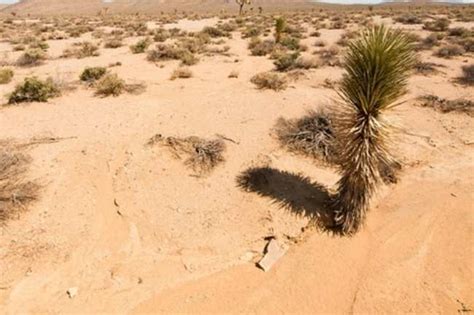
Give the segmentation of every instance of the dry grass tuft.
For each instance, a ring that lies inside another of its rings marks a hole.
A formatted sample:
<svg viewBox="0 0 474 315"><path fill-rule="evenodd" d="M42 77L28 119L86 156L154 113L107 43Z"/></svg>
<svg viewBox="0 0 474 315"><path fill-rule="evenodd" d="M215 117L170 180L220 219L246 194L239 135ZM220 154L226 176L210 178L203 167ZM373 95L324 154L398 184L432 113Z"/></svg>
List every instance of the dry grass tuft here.
<svg viewBox="0 0 474 315"><path fill-rule="evenodd" d="M189 68L185 67L180 67L176 69L175 69L172 74L170 80L174 80L179 78L182 79L187 79L192 77L193 75L192 71Z"/></svg>
<svg viewBox="0 0 474 315"><path fill-rule="evenodd" d="M474 116L474 103L472 100L462 99L450 100L444 99L434 95L426 95L419 97L419 99L421 106L434 108L434 109L444 113L453 112L465 113L470 116Z"/></svg>
<svg viewBox="0 0 474 315"><path fill-rule="evenodd" d="M259 89L271 89L277 91L283 90L287 88L288 83L286 78L282 75L276 73L270 72L263 72L265 73L261 73L257 74L251 78L251 82L256 85Z"/></svg>
<svg viewBox="0 0 474 315"><path fill-rule="evenodd" d="M206 174L213 170L216 166L225 161L223 154L226 148L225 142L221 139L208 140L193 136L184 138L170 137L164 137L159 134L153 137L149 140L148 145L153 145L158 144L169 148L172 153L178 158L181 159L183 154L186 156L185 165L189 166L196 172L201 175Z"/></svg>
<svg viewBox="0 0 474 315"><path fill-rule="evenodd" d="M436 74L439 72L438 67L444 67L443 65L430 62L424 62L418 61L414 66L414 68L417 74L425 75L426 76Z"/></svg>
<svg viewBox="0 0 474 315"><path fill-rule="evenodd" d="M97 82L96 86L96 90L95 94L99 96L106 97L111 95L114 96L118 96L123 93L126 87L125 81L123 79L119 78L117 74L109 74L104 76L101 80Z"/></svg>
<svg viewBox="0 0 474 315"><path fill-rule="evenodd" d="M335 138L331 118L329 114L321 111L317 112L311 111L304 116L298 119L294 119L288 120L283 118L279 118L274 129L277 138L282 146L287 148L289 151L303 154L332 164L336 160L334 144Z"/></svg>
<svg viewBox="0 0 474 315"><path fill-rule="evenodd" d="M31 160L29 156L22 153L16 152L13 148L6 148L0 149L0 225L5 223L7 220L12 219L18 216L20 212L26 210L29 204L38 199L39 191L40 188L38 184L25 178Z"/></svg>
<svg viewBox="0 0 474 315"><path fill-rule="evenodd" d="M46 55L43 50L37 48L35 49L29 49L22 54L16 61L16 65L20 67L31 67L41 65L46 59Z"/></svg>

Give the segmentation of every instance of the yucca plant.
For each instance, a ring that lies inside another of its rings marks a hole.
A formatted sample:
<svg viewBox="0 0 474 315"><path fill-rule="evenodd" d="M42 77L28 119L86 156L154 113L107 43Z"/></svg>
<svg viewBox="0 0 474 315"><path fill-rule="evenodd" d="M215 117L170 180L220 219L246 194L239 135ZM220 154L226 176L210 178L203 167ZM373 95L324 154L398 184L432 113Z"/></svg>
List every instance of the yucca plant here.
<svg viewBox="0 0 474 315"><path fill-rule="evenodd" d="M239 15L242 15L243 13L243 9L245 5L249 5L251 4L251 0L235 0L236 2L239 6Z"/></svg>
<svg viewBox="0 0 474 315"><path fill-rule="evenodd" d="M338 139L340 139L340 167L342 176L338 183L337 194L334 200L335 223L344 234L354 234L364 222L370 199L381 180L380 172L397 164L389 149L389 143L391 131L389 122L383 118L383 113L397 105L399 98L405 94L409 73L415 62L415 56L411 41L404 33L381 26L376 26L362 32L360 37L349 43L344 65L345 72L338 92L342 102L338 108L339 120L337 126Z"/></svg>
<svg viewBox="0 0 474 315"><path fill-rule="evenodd" d="M282 17L278 17L275 21L275 41L276 43L280 43L283 31L284 31L286 24L286 22L284 18Z"/></svg>

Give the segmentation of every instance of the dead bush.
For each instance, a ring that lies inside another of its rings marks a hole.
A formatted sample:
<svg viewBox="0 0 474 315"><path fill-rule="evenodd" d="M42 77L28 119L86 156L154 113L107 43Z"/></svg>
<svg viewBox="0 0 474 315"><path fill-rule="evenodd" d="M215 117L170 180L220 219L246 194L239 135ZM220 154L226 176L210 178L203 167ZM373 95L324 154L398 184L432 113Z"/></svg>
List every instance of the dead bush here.
<svg viewBox="0 0 474 315"><path fill-rule="evenodd" d="M465 52L464 48L462 46L456 45L446 45L441 47L436 51L435 55L438 57L449 59L456 56L460 56L464 54Z"/></svg>
<svg viewBox="0 0 474 315"><path fill-rule="evenodd" d="M158 44L155 49L148 52L147 59L148 61L155 62L171 60L181 60L182 64L187 65L192 65L197 63L199 59L195 56L194 56L192 52L187 49L173 45Z"/></svg>
<svg viewBox="0 0 474 315"><path fill-rule="evenodd" d="M264 72L262 73L257 74L251 78L251 82L257 86L257 88L262 89L271 89L277 91L283 90L287 88L288 83L286 77L277 73L271 72Z"/></svg>
<svg viewBox="0 0 474 315"><path fill-rule="evenodd" d="M419 17L417 15L411 14L404 14L400 16L394 18L394 21L402 24L406 24L410 25L417 24L422 24L423 22L423 20Z"/></svg>
<svg viewBox="0 0 474 315"><path fill-rule="evenodd" d="M258 38L259 37L255 37L253 38L252 38L248 46L249 50L250 50L252 55L255 56L264 56L270 54L273 50L275 46L275 42L272 40L268 39L263 41Z"/></svg>
<svg viewBox="0 0 474 315"><path fill-rule="evenodd" d="M178 158L181 159L183 154L186 158L184 162L187 166L191 167L194 171L200 174L206 174L213 170L216 166L225 161L223 154L226 150L226 146L223 140L219 139L212 140L208 140L193 136L184 138L170 137L164 137L158 134L153 137L149 140L148 145L153 145L158 144L169 148L172 153Z"/></svg>
<svg viewBox="0 0 474 315"><path fill-rule="evenodd" d="M7 220L15 218L33 202L38 200L40 186L36 183L27 179L27 175L31 159L28 155L18 152L13 148L3 145L0 151L0 225L4 224Z"/></svg>
<svg viewBox="0 0 474 315"><path fill-rule="evenodd" d="M420 105L425 107L429 107L441 112L446 113L451 112L455 112L464 113L470 116L474 116L474 102L471 100L463 99L447 100L434 95L425 95L420 97L419 96Z"/></svg>
<svg viewBox="0 0 474 315"><path fill-rule="evenodd" d="M73 44L73 47L64 51L62 55L63 58L69 58L74 57L80 59L88 57L92 57L99 56L99 47L96 45L92 43L88 42L81 42L83 43L79 43Z"/></svg>
<svg viewBox="0 0 474 315"><path fill-rule="evenodd" d="M190 78L193 76L192 72L189 68L185 67L180 67L173 71L173 72L170 79L173 80L180 78L181 79L185 79Z"/></svg>
<svg viewBox="0 0 474 315"><path fill-rule="evenodd" d="M470 64L472 65L468 65L462 66L462 72L463 74L459 79L460 82L467 85L474 85L474 64Z"/></svg>
<svg viewBox="0 0 474 315"><path fill-rule="evenodd" d="M438 73L439 72L437 68L439 67L443 67L443 65L438 64L430 62L426 62L418 61L414 66L415 70L417 74L425 75L426 76Z"/></svg>
<svg viewBox="0 0 474 315"><path fill-rule="evenodd" d="M445 18L440 18L433 21L428 21L424 23L423 29L427 30L432 31L442 32L447 30L449 26L450 22L449 19Z"/></svg>
<svg viewBox="0 0 474 315"><path fill-rule="evenodd" d="M20 67L28 67L37 66L43 63L46 59L46 55L43 50L39 49L35 48L37 49L29 49L24 52L16 61L16 65Z"/></svg>
<svg viewBox="0 0 474 315"><path fill-rule="evenodd" d="M114 49L118 48L123 46L123 43L121 39L119 38L114 38L107 40L104 45L105 48Z"/></svg>
<svg viewBox="0 0 474 315"><path fill-rule="evenodd" d="M340 61L338 56L339 52L339 48L336 46L332 46L326 49L322 49L317 52L317 54L319 54L320 61L322 66L338 66L340 65Z"/></svg>
<svg viewBox="0 0 474 315"><path fill-rule="evenodd" d="M277 138L282 146L293 152L303 154L318 159L322 161L331 163L335 162L335 150L334 146L335 138L332 124L332 120L329 114L321 111L317 112L311 111L301 118L288 120L283 118L279 118L274 129Z"/></svg>
<svg viewBox="0 0 474 315"><path fill-rule="evenodd" d="M95 94L99 96L105 97L110 96L118 96L123 93L126 87L125 81L119 78L117 74L109 74L104 76L101 80L97 82Z"/></svg>

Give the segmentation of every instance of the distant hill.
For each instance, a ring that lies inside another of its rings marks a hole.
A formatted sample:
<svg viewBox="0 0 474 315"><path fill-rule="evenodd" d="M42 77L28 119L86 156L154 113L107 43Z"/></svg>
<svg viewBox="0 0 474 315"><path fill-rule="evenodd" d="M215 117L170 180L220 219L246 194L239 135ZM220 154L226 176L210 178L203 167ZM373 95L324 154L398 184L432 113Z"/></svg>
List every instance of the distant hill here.
<svg viewBox="0 0 474 315"><path fill-rule="evenodd" d="M224 9L229 12L237 12L237 6L234 0L111 0L107 1L99 0L23 0L18 3L7 6L0 6L0 13L7 13L16 12L19 16L27 14L37 15L60 14L95 14L105 8L109 8L110 12L131 12L158 13L161 11L182 10L198 12L218 11ZM250 7L257 8L261 6L265 9L286 9L290 8L295 9L316 6L325 6L329 7L338 5L324 3L324 1L304 0L254 0ZM409 3L423 4L433 2L429 0L416 0L412 1L401 1L402 3L411 2ZM393 4L398 1L387 0L384 4ZM463 0L446 0L446 2L458 2Z"/></svg>
<svg viewBox="0 0 474 315"><path fill-rule="evenodd" d="M234 0L115 0L111 1L93 0L23 0L17 3L4 8L1 12L6 13L14 11L18 14L86 14L96 13L106 7L115 12L122 12L126 11L156 13L162 11L167 11L175 9L201 11L226 9L227 10L238 10ZM290 7L305 5L310 6L315 4L309 0L253 0L251 7L257 8L261 6L265 8Z"/></svg>

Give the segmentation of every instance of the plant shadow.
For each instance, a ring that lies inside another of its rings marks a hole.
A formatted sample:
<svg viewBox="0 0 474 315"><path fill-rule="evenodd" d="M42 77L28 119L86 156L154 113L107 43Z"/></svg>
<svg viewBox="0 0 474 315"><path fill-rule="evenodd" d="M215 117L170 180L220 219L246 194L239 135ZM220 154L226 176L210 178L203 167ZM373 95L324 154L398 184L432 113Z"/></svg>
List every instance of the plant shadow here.
<svg viewBox="0 0 474 315"><path fill-rule="evenodd" d="M333 217L333 213L330 206L331 197L328 191L323 185L311 181L309 177L304 176L268 167L255 167L243 171L237 178L237 182L238 186L248 192L252 192L264 197L270 198L276 204L280 207L287 210L296 215L306 217L320 229L326 232L337 232L334 226Z"/></svg>

